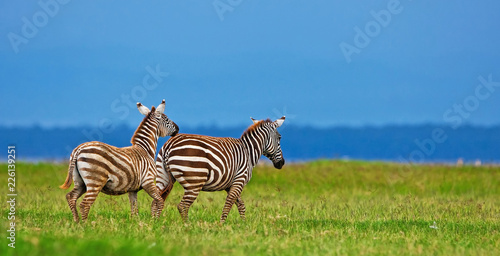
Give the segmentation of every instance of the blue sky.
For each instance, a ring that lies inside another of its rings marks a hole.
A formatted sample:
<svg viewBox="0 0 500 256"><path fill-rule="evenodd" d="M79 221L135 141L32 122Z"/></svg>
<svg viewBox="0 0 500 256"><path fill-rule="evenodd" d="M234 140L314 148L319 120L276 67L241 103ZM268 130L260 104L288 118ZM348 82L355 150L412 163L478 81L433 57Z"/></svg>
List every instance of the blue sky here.
<svg viewBox="0 0 500 256"><path fill-rule="evenodd" d="M228 126L250 124L249 118L277 118L285 113L288 122L299 125L325 126L344 125L348 126L433 123L449 125L468 123L476 125L500 125L500 1L419 1L415 0L355 1L229 1L225 0L117 1L68 1L42 0L38 1L1 1L0 6L0 108L0 125L25 125L60 126L126 124L135 126L142 119L133 103L140 101L147 106L158 105L164 97L167 103L166 113L181 126L211 125ZM346 55L340 45L350 45L356 52Z"/></svg>

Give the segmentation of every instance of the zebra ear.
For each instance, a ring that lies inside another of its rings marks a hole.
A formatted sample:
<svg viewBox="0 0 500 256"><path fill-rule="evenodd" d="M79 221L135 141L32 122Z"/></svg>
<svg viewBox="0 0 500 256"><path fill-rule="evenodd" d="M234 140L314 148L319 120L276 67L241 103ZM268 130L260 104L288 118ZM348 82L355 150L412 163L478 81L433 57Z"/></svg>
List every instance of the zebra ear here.
<svg viewBox="0 0 500 256"><path fill-rule="evenodd" d="M158 106L156 110L157 113L164 113L165 107L165 99L163 99L162 103L159 105Z"/></svg>
<svg viewBox="0 0 500 256"><path fill-rule="evenodd" d="M137 107L140 113L144 115L148 115L150 111L149 108L148 108L140 103L141 102L137 102Z"/></svg>
<svg viewBox="0 0 500 256"><path fill-rule="evenodd" d="M258 123L259 121L260 120L256 120L251 117L250 118L254 124Z"/></svg>
<svg viewBox="0 0 500 256"><path fill-rule="evenodd" d="M276 127L277 128L281 126L285 120L285 116L281 117L281 118L276 120L274 123Z"/></svg>

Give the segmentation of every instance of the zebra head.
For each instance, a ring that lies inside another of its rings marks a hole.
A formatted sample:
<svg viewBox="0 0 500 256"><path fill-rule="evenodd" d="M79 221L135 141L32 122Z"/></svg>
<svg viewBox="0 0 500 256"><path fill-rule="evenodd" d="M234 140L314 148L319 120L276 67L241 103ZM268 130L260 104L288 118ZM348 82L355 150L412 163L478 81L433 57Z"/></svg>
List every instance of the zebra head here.
<svg viewBox="0 0 500 256"><path fill-rule="evenodd" d="M264 156L271 160L275 168L280 169L282 168L285 162L282 152L280 144L281 136L277 130L277 128L281 126L285 119L285 115L279 119L266 125L265 128L268 134L266 141L264 143L265 145L263 153ZM260 122L258 121L253 119L251 120L255 123Z"/></svg>
<svg viewBox="0 0 500 256"><path fill-rule="evenodd" d="M158 136L162 137L169 136L174 136L178 133L179 129L179 127L171 120L164 114L165 106L165 101L164 98L162 102L156 109L152 106L152 110L155 111L155 116L156 116L159 123L158 130ZM147 116L150 112L150 110L139 102L137 104L140 113Z"/></svg>

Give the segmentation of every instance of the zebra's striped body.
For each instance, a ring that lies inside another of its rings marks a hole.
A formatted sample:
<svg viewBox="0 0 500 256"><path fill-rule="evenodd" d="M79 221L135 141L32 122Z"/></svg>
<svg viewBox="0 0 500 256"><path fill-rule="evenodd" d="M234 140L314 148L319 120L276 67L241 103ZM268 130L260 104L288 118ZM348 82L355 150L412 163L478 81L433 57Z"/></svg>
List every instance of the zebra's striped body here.
<svg viewBox="0 0 500 256"><path fill-rule="evenodd" d="M119 148L100 142L90 142L84 143L75 148L71 154L68 175L65 182L60 188L66 189L71 186L73 180L75 184L74 189L66 195L67 200L75 221L80 221L76 207L76 202L79 197L86 193L80 206L83 222L87 219L89 210L99 192L111 195L118 195L129 193L132 215L137 214L137 192L143 188L154 199L152 207L152 216L159 216L163 207L163 201L154 183L156 172L154 157L156 150L158 137L174 135L178 132L178 126L163 113L165 105L164 100L155 111L154 107L150 110L138 102L139 111L146 116L138 127L131 140L132 146Z"/></svg>
<svg viewBox="0 0 500 256"><path fill-rule="evenodd" d="M231 138L222 138L206 136L185 134L179 134L169 139L161 149L157 157L156 163L158 174L156 182L158 188L162 193L163 200L167 198L176 180L184 187L185 192L183 198L177 207L183 219L187 221L189 208L197 197L200 191L218 191L225 190L228 194L221 218L221 222L225 221L232 206L236 202L241 217L245 219L245 206L240 196L243 188L249 181L252 175L252 170L262 154L269 158L279 170L284 163L279 142L280 136L276 129L283 123L285 117L273 122L269 120L263 121L254 121L254 125L247 129L239 139Z"/></svg>

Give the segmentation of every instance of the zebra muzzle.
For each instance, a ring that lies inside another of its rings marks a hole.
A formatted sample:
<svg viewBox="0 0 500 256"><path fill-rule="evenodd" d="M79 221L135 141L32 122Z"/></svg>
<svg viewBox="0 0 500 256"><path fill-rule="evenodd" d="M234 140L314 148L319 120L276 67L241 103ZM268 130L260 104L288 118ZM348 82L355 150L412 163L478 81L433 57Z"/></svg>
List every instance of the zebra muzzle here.
<svg viewBox="0 0 500 256"><path fill-rule="evenodd" d="M281 169L285 163L285 160L283 159L279 160L281 161L273 162L274 167L278 169Z"/></svg>
<svg viewBox="0 0 500 256"><path fill-rule="evenodd" d="M177 124L174 123L175 129L175 130L172 134L171 136L173 137L173 136L177 135L178 131L179 133L179 128Z"/></svg>

